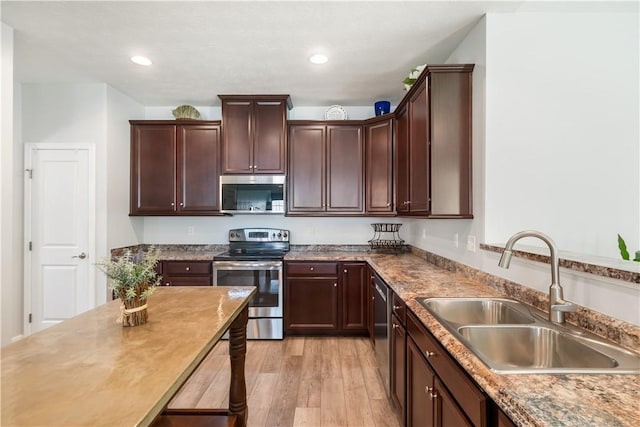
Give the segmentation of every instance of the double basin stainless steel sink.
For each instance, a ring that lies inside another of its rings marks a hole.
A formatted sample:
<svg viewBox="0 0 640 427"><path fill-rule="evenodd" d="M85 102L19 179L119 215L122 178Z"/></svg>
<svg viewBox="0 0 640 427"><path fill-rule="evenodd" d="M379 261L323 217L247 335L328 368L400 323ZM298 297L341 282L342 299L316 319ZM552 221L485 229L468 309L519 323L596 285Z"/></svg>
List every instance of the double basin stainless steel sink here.
<svg viewBox="0 0 640 427"><path fill-rule="evenodd" d="M494 372L500 373L521 374L545 373L550 374L640 374L640 355L570 326L559 325L544 319L537 310L515 300L499 298L417 298L418 302L422 305Z"/></svg>

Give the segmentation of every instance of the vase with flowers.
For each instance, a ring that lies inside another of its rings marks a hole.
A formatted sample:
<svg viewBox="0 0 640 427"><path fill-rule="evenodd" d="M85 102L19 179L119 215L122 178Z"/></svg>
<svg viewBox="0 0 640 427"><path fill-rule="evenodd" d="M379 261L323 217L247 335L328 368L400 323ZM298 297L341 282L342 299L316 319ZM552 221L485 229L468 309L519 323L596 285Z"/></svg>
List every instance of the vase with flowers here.
<svg viewBox="0 0 640 427"><path fill-rule="evenodd" d="M122 257L96 264L111 280L110 287L113 291L115 296L121 300L120 316L116 321L124 326L137 326L146 323L148 318L147 307L147 300L161 280L161 276L156 273L156 268L160 252L153 245L146 252L135 255L128 249Z"/></svg>

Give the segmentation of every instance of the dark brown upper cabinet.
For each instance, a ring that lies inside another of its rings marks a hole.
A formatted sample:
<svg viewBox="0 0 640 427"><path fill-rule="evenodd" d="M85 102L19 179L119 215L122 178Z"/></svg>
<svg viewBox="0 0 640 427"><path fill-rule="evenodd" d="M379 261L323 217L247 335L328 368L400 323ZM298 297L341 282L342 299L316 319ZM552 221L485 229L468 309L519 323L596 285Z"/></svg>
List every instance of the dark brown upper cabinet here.
<svg viewBox="0 0 640 427"><path fill-rule="evenodd" d="M397 129L397 154L396 158L397 178L396 209L399 215L419 216L431 218L472 218L471 161L471 118L472 64L427 66L396 111Z"/></svg>
<svg viewBox="0 0 640 427"><path fill-rule="evenodd" d="M131 156L130 215L219 215L218 196L220 136L220 122L216 121L131 121Z"/></svg>
<svg viewBox="0 0 640 427"><path fill-rule="evenodd" d="M378 118L371 119L365 122L364 128L365 138L365 210L367 214L376 215L394 215L393 196L393 118L389 114Z"/></svg>
<svg viewBox="0 0 640 427"><path fill-rule="evenodd" d="M356 123L289 121L289 156L288 199L288 213L295 215L324 215L339 214L345 216L363 214L364 148L361 122Z"/></svg>
<svg viewBox="0 0 640 427"><path fill-rule="evenodd" d="M222 158L221 165L223 174L283 174L286 170L286 129L287 111L292 108L289 95L218 95L222 102Z"/></svg>

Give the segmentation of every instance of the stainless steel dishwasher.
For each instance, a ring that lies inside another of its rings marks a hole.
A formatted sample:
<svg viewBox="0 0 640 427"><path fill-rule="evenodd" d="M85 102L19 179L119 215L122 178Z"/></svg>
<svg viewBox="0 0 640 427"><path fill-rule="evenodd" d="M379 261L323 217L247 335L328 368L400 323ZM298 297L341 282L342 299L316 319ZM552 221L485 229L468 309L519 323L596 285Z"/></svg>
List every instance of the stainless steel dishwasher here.
<svg viewBox="0 0 640 427"><path fill-rule="evenodd" d="M381 278L376 274L374 280L374 325L375 347L375 354L378 368L384 384L385 392L390 396L390 336L389 331L390 321L390 313L388 301L389 290L387 286Z"/></svg>

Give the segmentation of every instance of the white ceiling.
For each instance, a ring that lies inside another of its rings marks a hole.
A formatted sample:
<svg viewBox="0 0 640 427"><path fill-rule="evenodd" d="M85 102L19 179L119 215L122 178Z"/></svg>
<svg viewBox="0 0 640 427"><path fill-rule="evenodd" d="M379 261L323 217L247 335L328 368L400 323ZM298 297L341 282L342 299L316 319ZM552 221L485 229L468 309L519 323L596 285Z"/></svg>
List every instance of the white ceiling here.
<svg viewBox="0 0 640 427"><path fill-rule="evenodd" d="M75 82L105 82L146 106L181 105L220 105L216 94L290 94L294 105L369 105L384 98L396 104L403 96L402 80L414 65L442 63L485 12L510 12L522 9L524 1L279 1L126 2L122 1L97 2L55 1L39 2L3 1L0 7L2 21L15 29L14 80L23 83ZM331 58L324 66L310 64L308 57L316 51L323 51ZM140 67L128 59L135 54L148 56L153 62L152 67Z"/></svg>

